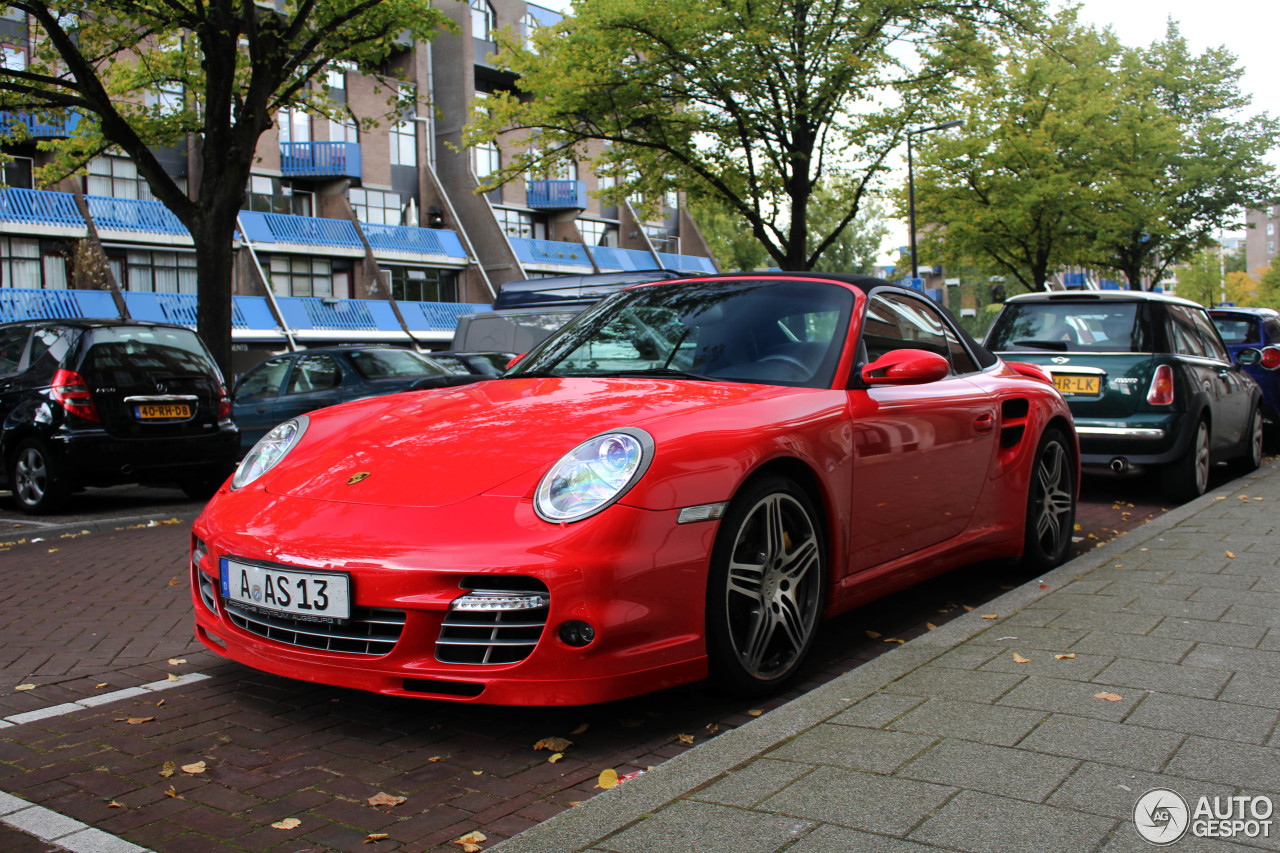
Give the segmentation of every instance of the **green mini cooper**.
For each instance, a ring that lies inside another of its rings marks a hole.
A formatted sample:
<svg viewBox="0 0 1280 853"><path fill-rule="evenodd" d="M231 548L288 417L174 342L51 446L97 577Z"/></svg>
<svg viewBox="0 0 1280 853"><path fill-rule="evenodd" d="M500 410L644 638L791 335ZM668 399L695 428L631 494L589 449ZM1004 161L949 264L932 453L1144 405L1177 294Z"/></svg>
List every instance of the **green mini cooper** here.
<svg viewBox="0 0 1280 853"><path fill-rule="evenodd" d="M1257 468L1262 458L1263 426L1259 388L1232 358L1204 307L1188 300L1144 291L1070 291L1018 295L1007 300L988 334L985 345L1006 360L1034 364L1047 372L1069 405L1077 427L1085 470L1108 470L1120 474L1159 469L1169 495L1182 501L1205 492L1211 464L1228 461L1245 471Z"/></svg>

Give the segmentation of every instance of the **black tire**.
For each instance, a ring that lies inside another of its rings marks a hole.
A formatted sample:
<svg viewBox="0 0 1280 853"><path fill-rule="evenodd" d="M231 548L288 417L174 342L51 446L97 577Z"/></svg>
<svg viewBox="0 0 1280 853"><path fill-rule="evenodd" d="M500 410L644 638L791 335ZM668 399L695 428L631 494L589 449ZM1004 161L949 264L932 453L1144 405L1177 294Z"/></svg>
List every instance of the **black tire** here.
<svg viewBox="0 0 1280 853"><path fill-rule="evenodd" d="M1263 421L1260 408L1255 407L1250 418L1249 425L1242 443L1242 454L1231 462L1231 469L1239 474L1245 474L1257 470L1261 465L1263 457L1264 443L1264 432Z"/></svg>
<svg viewBox="0 0 1280 853"><path fill-rule="evenodd" d="M731 503L719 529L712 555L708 588L706 627L711 681L720 688L739 695L760 695L778 690L795 676L812 646L824 606L828 572L825 536L820 517L807 493L790 479L773 476L748 484Z"/></svg>
<svg viewBox="0 0 1280 853"><path fill-rule="evenodd" d="M27 514L37 515L55 512L65 505L71 492L62 461L50 452L46 445L38 439L27 439L19 444L11 458L10 469L10 482L14 499L20 509Z"/></svg>
<svg viewBox="0 0 1280 853"><path fill-rule="evenodd" d="M1063 562L1070 552L1078 494L1075 460L1071 446L1062 430L1051 428L1043 433L1037 447L1029 486L1024 536L1023 565L1032 572L1047 571Z"/></svg>
<svg viewBox="0 0 1280 853"><path fill-rule="evenodd" d="M1199 497L1207 490L1210 466L1209 425L1208 421L1202 418L1197 425L1196 432L1191 445L1182 457L1165 466L1161 472L1164 490L1169 496L1178 501L1183 502Z"/></svg>

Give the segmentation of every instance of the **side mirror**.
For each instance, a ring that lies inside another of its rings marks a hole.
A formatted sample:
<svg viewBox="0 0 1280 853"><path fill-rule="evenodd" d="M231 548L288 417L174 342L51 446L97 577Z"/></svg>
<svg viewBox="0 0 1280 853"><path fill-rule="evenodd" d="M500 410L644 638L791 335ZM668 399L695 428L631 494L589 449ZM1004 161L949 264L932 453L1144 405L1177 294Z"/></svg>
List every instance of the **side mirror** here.
<svg viewBox="0 0 1280 853"><path fill-rule="evenodd" d="M522 359L527 353L521 353L516 355L507 362L505 370L509 370Z"/></svg>
<svg viewBox="0 0 1280 853"><path fill-rule="evenodd" d="M950 374L950 364L947 359L937 353L916 349L900 349L888 352L862 368L861 375L864 382L869 385L916 385L937 381Z"/></svg>
<svg viewBox="0 0 1280 853"><path fill-rule="evenodd" d="M1260 363L1262 359L1262 353L1257 349L1250 347L1239 351L1236 356L1236 362L1240 365L1245 367L1255 365Z"/></svg>

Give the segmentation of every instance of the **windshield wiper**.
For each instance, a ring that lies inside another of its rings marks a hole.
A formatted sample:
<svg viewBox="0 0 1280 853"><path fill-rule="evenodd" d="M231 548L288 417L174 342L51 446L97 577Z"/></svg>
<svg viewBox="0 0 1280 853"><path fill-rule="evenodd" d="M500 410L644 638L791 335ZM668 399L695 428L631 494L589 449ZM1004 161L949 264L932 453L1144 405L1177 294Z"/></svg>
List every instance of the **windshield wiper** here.
<svg viewBox="0 0 1280 853"><path fill-rule="evenodd" d="M692 372L666 367L656 367L647 369L617 370L603 370L589 374L593 376L635 377L654 376L667 377L706 381L722 381L716 378Z"/></svg>
<svg viewBox="0 0 1280 853"><path fill-rule="evenodd" d="M1018 346L1059 351L1067 351L1069 345L1064 341L1040 340L1014 340L1013 345Z"/></svg>

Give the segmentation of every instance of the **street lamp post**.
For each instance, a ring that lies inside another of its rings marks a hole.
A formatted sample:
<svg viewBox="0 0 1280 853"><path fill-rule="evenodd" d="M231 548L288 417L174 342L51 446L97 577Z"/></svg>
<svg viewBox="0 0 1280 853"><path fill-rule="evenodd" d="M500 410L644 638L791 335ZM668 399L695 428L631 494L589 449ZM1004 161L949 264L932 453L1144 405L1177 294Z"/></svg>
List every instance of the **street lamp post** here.
<svg viewBox="0 0 1280 853"><path fill-rule="evenodd" d="M912 134L921 134L933 131L963 126L964 122L961 118L936 125L907 130L908 186L909 194L908 198L909 230L912 280L918 277L917 244L915 218L912 141Z"/></svg>

